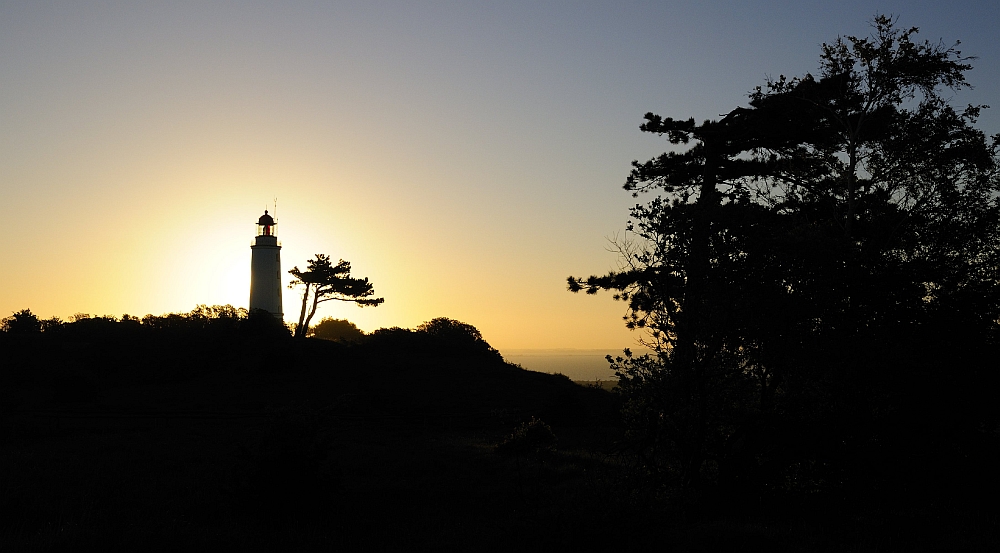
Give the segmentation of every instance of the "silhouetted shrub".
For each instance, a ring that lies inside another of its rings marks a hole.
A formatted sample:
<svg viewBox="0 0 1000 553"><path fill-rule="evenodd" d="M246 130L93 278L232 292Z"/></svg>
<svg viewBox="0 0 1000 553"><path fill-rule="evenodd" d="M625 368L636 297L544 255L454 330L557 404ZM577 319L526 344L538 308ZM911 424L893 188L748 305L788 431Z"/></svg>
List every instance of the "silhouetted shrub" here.
<svg viewBox="0 0 1000 553"><path fill-rule="evenodd" d="M431 335L457 342L485 342L479 330L472 325L455 320L443 317L439 317L423 323L415 329L419 332L425 332Z"/></svg>
<svg viewBox="0 0 1000 553"><path fill-rule="evenodd" d="M283 322L265 310L256 310L250 311L230 305L198 305L190 313L173 313L157 316L148 314L141 319L124 315L119 324L125 326L134 327L140 324L145 329L171 332L181 335L197 335L216 338L241 334L257 338L268 336L279 337L290 335L288 329ZM83 320L78 320L71 324L86 323L93 320L88 317Z"/></svg>
<svg viewBox="0 0 1000 553"><path fill-rule="evenodd" d="M533 416L529 422L523 423L501 442L496 446L495 451L501 454L515 454L534 453L553 447L557 441L557 439L550 426Z"/></svg>
<svg viewBox="0 0 1000 553"><path fill-rule="evenodd" d="M30 309L25 309L14 313L9 317L2 319L0 323L4 332L15 334L20 334L37 333L42 331L42 325L40 320L32 313Z"/></svg>
<svg viewBox="0 0 1000 553"><path fill-rule="evenodd" d="M380 328L367 335L363 340L359 342L360 346L357 350L358 354L374 358L395 357L412 357L421 347L421 341L412 330L398 327Z"/></svg>
<svg viewBox="0 0 1000 553"><path fill-rule="evenodd" d="M444 317L439 317L423 323L416 328L416 332L425 334L434 337L440 344L457 353L484 353L502 360L502 358L498 351L489 345L483 338L479 330L472 325Z"/></svg>
<svg viewBox="0 0 1000 553"><path fill-rule="evenodd" d="M40 321L41 325L41 331L46 332L58 331L63 326L64 322L60 318L56 317L51 317L51 318L42 320Z"/></svg>
<svg viewBox="0 0 1000 553"><path fill-rule="evenodd" d="M265 310L256 309L249 312L248 316L243 320L240 328L249 334L257 337L278 339L292 337L287 326L281 321Z"/></svg>
<svg viewBox="0 0 1000 553"><path fill-rule="evenodd" d="M361 339L365 334L353 323L345 319L337 319L326 317L309 329L309 335L313 337L327 340L340 341L355 341Z"/></svg>

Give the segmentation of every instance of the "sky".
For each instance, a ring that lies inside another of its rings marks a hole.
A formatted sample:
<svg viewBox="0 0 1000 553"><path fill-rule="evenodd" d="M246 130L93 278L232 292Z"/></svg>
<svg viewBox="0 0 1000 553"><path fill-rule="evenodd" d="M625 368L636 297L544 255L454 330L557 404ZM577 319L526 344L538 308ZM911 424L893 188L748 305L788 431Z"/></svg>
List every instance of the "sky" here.
<svg viewBox="0 0 1000 553"><path fill-rule="evenodd" d="M495 348L620 348L634 345L637 335L623 328L624 305L608 296L567 293L565 277L600 274L619 267L608 241L623 232L633 198L621 188L633 160L651 158L668 148L664 139L638 131L644 113L712 119L746 103L747 93L770 78L816 72L821 44L846 35L868 35L875 13L897 14L900 25L920 27L920 38L961 43L962 53L979 57L968 76L975 88L954 93L955 104L995 104L980 118L980 129L1000 133L1000 37L994 28L1000 5L985 1L911 1L507 2L303 2L120 2L0 2L0 201L5 231L0 253L0 317L28 307L40 317L188 312L198 304L248 306L251 243L264 208L277 215L283 272L321 252L352 263L354 277L368 277L386 303L374 309L328 301L316 317L348 318L364 330L411 326L442 316L473 324ZM285 320L296 319L300 292L284 290Z"/></svg>

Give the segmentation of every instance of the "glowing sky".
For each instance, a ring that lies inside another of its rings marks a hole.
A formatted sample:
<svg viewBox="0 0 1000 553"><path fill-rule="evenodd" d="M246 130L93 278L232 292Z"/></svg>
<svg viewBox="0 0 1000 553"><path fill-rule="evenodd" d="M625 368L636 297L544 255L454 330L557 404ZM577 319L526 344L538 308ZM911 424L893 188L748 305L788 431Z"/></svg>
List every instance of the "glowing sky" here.
<svg viewBox="0 0 1000 553"><path fill-rule="evenodd" d="M1000 14L996 2L744 2L379 2L0 2L0 190L4 235L0 258L0 317L28 307L38 315L182 313L201 303L247 306L251 242L258 217L276 196L284 271L320 252L352 261L355 276L368 276L386 302L377 309L325 304L318 316L347 317L366 330L389 326L411 327L441 315L476 325L497 348L621 348L635 339L622 325L623 306L604 295L593 297L566 293L564 277L604 272L617 266L605 239L623 229L632 200L621 188L632 159L646 159L665 150L665 142L637 131L646 110L676 117L711 118L744 103L747 92L767 78L816 71L820 44L843 34L864 34L875 12L899 14L903 25L920 27L923 39L962 40L964 53L980 56L970 77L977 89L956 96L956 103L1000 104L1000 42L994 29ZM987 111L979 125L991 134L1000 131L1000 110ZM285 290L286 320L297 315L296 291Z"/></svg>

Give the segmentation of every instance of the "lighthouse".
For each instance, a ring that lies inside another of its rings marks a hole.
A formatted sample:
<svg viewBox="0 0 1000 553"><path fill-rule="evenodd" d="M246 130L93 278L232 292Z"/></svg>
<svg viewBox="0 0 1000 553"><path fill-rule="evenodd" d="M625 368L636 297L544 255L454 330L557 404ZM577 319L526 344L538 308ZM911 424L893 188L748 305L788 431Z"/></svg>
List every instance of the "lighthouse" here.
<svg viewBox="0 0 1000 553"><path fill-rule="evenodd" d="M276 236L276 222L266 211L259 219L257 223L257 234L251 247L252 251L251 268L251 284L249 306L249 310L262 309L271 313L279 320L283 320L282 297L281 293L280 252L281 247Z"/></svg>

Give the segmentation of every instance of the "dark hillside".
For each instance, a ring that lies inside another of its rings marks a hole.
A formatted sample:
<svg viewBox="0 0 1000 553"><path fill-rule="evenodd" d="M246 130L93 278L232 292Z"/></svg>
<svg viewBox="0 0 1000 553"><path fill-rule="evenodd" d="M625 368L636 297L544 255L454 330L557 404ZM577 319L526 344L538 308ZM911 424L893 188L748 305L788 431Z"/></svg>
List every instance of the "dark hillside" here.
<svg viewBox="0 0 1000 553"><path fill-rule="evenodd" d="M343 544L406 548L422 542L491 550L527 547L526 537L545 535L564 488L594 487L585 469L603 464L598 451L609 448L617 431L615 399L608 392L576 385L564 377L531 372L507 363L484 342L399 329L380 332L360 343L344 344L314 339L294 340L281 332L215 323L198 328L91 319L41 333L0 333L3 367L0 373L0 474L4 475L0 509L16 515L0 523L0 541L21 550L51 550L92 546L107 550L162 548L207 543L230 549L311 549ZM511 456L495 455L493 447L533 416L551 425L558 441ZM558 516L566 516L597 501L592 488L589 499ZM576 541L577 530L551 539ZM527 533L506 535L512 524Z"/></svg>
<svg viewBox="0 0 1000 553"><path fill-rule="evenodd" d="M997 519L959 504L933 510L882 502L878 493L854 502L839 496L784 496L778 503L761 496L752 512L725 495L709 501L716 509L705 513L677 511L673 497L626 447L616 394L575 384L566 377L532 372L506 363L476 332L443 323L414 330L384 329L353 343L297 338L263 320L169 316L144 320L87 319L32 333L0 333L0 508L0 550L172 551L197 547L239 551L436 549L498 551L652 550L901 551L928 549L990 550L996 543Z"/></svg>
<svg viewBox="0 0 1000 553"><path fill-rule="evenodd" d="M0 333L5 365L0 380L5 390L5 410L30 411L60 409L68 405L92 407L131 407L153 411L184 406L212 410L239 410L306 402L314 407L344 413L427 416L478 420L504 410L511 417L542 416L562 424L589 424L615 416L611 395L576 385L565 377L532 372L507 363L493 349L470 349L464 344L413 331L398 329L375 335L362 343L344 344L321 340L295 340L279 335L266 337L251 333L132 328L111 321L104 332L93 328L69 328L58 333L16 335Z"/></svg>

